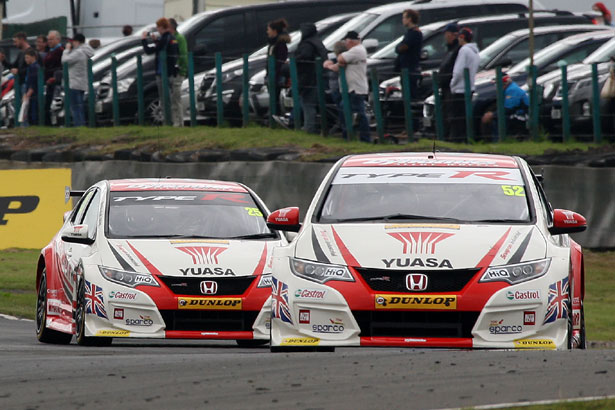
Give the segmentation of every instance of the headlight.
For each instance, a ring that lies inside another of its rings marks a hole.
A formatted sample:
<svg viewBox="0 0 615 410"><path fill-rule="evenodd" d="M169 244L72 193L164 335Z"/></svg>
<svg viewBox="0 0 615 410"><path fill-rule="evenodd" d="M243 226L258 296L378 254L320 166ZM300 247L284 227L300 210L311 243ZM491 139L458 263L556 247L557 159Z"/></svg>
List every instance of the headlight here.
<svg viewBox="0 0 615 410"><path fill-rule="evenodd" d="M124 93L128 91L129 87L131 86L135 79L129 78L128 79L124 79L117 81L117 88L118 94Z"/></svg>
<svg viewBox="0 0 615 410"><path fill-rule="evenodd" d="M512 284L517 284L543 276L549 268L551 259L547 257L547 259L512 265L494 267L490 267L483 275L479 282L481 283L488 282L503 281Z"/></svg>
<svg viewBox="0 0 615 410"><path fill-rule="evenodd" d="M290 258L290 267L293 274L306 279L320 283L324 283L330 280L343 281L349 281L354 282L354 279L348 269L344 266L324 264L306 261L294 258Z"/></svg>
<svg viewBox="0 0 615 410"><path fill-rule="evenodd" d="M102 275L109 281L133 288L140 285L160 287L159 285L152 275L118 270L101 266L98 267Z"/></svg>

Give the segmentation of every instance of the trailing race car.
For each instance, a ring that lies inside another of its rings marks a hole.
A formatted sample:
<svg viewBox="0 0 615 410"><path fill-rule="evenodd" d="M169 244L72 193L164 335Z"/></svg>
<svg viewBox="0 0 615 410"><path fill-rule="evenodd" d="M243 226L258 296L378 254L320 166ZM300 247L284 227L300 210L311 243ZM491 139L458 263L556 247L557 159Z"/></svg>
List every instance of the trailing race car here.
<svg viewBox="0 0 615 410"><path fill-rule="evenodd" d="M65 215L65 222L60 231L42 251L38 263L36 284L38 291L36 326L37 338L42 342L68 344L75 333L77 344L100 345L110 344L113 337L216 339L236 339L239 345L261 344L269 341L271 279L269 271L271 253L274 246L287 243L285 239L266 226L267 207L253 191L240 183L187 179L129 179L98 182L85 192L73 210Z"/></svg>
<svg viewBox="0 0 615 410"><path fill-rule="evenodd" d="M349 156L339 160L322 182L307 212L304 223L300 226L298 208L285 208L273 212L268 218L269 228L300 232L289 245L276 248L273 253L271 351L290 350L307 347L328 350L335 346L403 346L422 347L562 349L585 346L583 303L584 275L582 249L566 234L585 230L587 221L580 215L566 210L552 209L536 176L524 160L517 157L474 154L429 153L396 153Z"/></svg>

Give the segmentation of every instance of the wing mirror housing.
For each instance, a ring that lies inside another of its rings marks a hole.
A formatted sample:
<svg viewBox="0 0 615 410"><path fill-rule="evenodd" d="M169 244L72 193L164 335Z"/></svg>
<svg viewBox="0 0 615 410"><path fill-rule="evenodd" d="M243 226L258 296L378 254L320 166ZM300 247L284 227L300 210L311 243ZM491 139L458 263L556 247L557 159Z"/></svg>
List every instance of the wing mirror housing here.
<svg viewBox="0 0 615 410"><path fill-rule="evenodd" d="M299 207L286 207L288 208L279 209L273 212L268 216L267 221L267 226L273 230L293 232L298 232L302 226L299 222Z"/></svg>
<svg viewBox="0 0 615 410"><path fill-rule="evenodd" d="M89 227L85 223L80 225L70 225L63 229L61 235L61 239L66 242L73 243L78 243L82 244L91 245L95 240L89 237L90 231Z"/></svg>
<svg viewBox="0 0 615 410"><path fill-rule="evenodd" d="M549 232L553 235L567 234L585 231L587 227L586 219L581 215L572 211L560 209L555 209L553 212L553 226L549 227Z"/></svg>
<svg viewBox="0 0 615 410"><path fill-rule="evenodd" d="M374 51L378 48L379 44L379 40L373 38L369 38L362 41L363 46L365 47L368 52Z"/></svg>

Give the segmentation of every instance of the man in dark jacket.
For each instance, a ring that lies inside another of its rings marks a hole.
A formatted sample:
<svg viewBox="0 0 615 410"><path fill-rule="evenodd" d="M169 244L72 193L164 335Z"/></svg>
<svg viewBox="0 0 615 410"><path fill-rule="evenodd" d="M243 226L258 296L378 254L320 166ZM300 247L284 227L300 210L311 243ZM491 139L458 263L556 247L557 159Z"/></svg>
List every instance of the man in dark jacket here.
<svg viewBox="0 0 615 410"><path fill-rule="evenodd" d="M10 65L12 74L19 74L19 80L22 85L22 91L25 90L25 78L28 66L25 60L25 52L30 46L27 41L26 33L22 32L18 32L13 37L13 42L16 48L20 50L15 59Z"/></svg>
<svg viewBox="0 0 615 410"><path fill-rule="evenodd" d="M450 107L452 95L450 88L450 81L452 77L452 72L460 47L458 39L459 28L456 23L450 23L445 28L444 36L445 38L447 48L447 52L443 58L438 70L439 74L439 82L441 90L441 96L444 130L444 136L448 140L449 128L448 124L450 119Z"/></svg>
<svg viewBox="0 0 615 410"><path fill-rule="evenodd" d="M397 45L395 50L398 55L396 61L396 68L400 71L405 68L408 69L409 74L411 97L418 97L418 84L420 77L420 57L422 46L422 34L418 26L419 19L419 15L417 11L410 9L403 11L402 20L403 25L408 29L401 42Z"/></svg>
<svg viewBox="0 0 615 410"><path fill-rule="evenodd" d="M47 36L47 41L49 49L43 60L44 70L44 79L46 84L45 103L45 125L51 125L50 108L54 95L55 87L59 84L59 80L56 79L58 75L61 79L61 74L55 74L62 72L62 63L61 61L64 50L64 48L61 42L61 34L55 30L50 30Z"/></svg>
<svg viewBox="0 0 615 410"><path fill-rule="evenodd" d="M165 100L163 96L163 86L169 90L174 78L178 75L177 59L179 52L177 41L170 32L170 21L165 18L161 18L156 21L156 26L159 36L154 40L154 44L149 44L147 39L148 33L144 31L142 35L142 46L146 54L155 54L155 67L157 88L163 115L165 112ZM166 50L167 83L163 84L162 78L163 64L161 53Z"/></svg>
<svg viewBox="0 0 615 410"><path fill-rule="evenodd" d="M316 119L317 93L317 84L315 62L316 58L320 57L324 63L327 58L327 51L318 35L316 27L313 23L302 23L300 27L302 38L298 46L295 56L297 67L298 83L299 95L303 112L305 131L311 133L317 133Z"/></svg>

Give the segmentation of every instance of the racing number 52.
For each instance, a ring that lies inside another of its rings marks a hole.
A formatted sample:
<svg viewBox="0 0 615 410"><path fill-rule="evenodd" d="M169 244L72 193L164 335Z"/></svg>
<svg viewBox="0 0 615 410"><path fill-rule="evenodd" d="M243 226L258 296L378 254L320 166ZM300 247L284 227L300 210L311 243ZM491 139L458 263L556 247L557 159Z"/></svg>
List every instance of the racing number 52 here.
<svg viewBox="0 0 615 410"><path fill-rule="evenodd" d="M521 197L525 196L525 194L523 186L503 185L502 184L502 189L505 195L510 196L521 196Z"/></svg>

